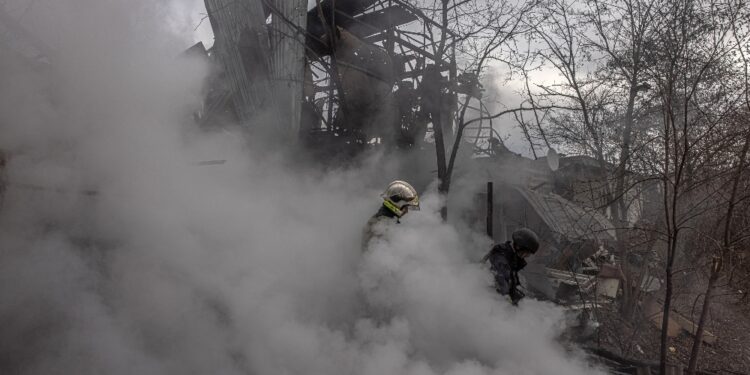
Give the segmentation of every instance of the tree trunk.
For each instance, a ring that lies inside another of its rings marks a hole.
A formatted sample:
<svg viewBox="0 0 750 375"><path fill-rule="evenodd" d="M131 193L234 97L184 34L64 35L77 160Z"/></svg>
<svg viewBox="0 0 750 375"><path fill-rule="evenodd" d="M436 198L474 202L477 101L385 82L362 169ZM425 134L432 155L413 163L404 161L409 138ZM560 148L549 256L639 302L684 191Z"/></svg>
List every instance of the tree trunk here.
<svg viewBox="0 0 750 375"><path fill-rule="evenodd" d="M721 260L714 259L714 261L704 299L701 313L695 334L695 336L688 367L688 375L695 375L697 366L697 362L699 355L706 318L708 314L711 299L714 289L715 284L718 279L719 273L721 266Z"/></svg>
<svg viewBox="0 0 750 375"><path fill-rule="evenodd" d="M435 140L438 177L438 191L443 200L440 211L441 217L444 221L447 220L447 195L449 190L450 178L447 173L446 154L442 125L439 113L431 113Z"/></svg>
<svg viewBox="0 0 750 375"><path fill-rule="evenodd" d="M634 302L631 276L629 270L627 259L625 239L625 229L628 225L625 201L625 178L628 161L630 157L630 147L632 135L634 106L637 95L637 75L634 74L630 87L627 107L625 118L619 163L616 171L615 200L616 212L617 216L615 222L617 227L616 232L618 237L616 245L616 251L621 260L620 267L624 278L623 283L623 297L621 305L621 313L624 318L629 321L635 309L636 302Z"/></svg>
<svg viewBox="0 0 750 375"><path fill-rule="evenodd" d="M447 221L447 195L449 191L450 181L446 160L446 154L445 143L440 104L431 113L436 148L436 152L438 175L438 191L443 200L440 211L441 217L443 221ZM445 53L445 48L447 40L448 22L448 8L449 0L441 0L441 34L439 46L435 54L436 60L435 61L437 72L439 72L443 57ZM439 104L442 92L438 88L438 92L430 93L435 95L435 99Z"/></svg>
<svg viewBox="0 0 750 375"><path fill-rule="evenodd" d="M661 329L660 346L660 364L659 375L666 375L666 365L667 363L666 358L668 338L668 329L669 315L671 308L671 300L673 292L672 270L671 265L666 268L666 286L665 299L663 309L662 325Z"/></svg>

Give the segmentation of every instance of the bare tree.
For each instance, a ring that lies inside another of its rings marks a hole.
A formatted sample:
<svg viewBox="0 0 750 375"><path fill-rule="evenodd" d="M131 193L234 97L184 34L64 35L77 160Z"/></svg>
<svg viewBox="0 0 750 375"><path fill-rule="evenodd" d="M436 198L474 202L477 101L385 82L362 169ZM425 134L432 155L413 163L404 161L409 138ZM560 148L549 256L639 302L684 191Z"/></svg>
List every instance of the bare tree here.
<svg viewBox="0 0 750 375"><path fill-rule="evenodd" d="M448 67L451 72L451 81L448 85L452 96L458 97L456 77L459 71L465 76L473 77L473 81L479 83L489 63L507 60L503 55L509 53L509 49L517 36L528 31L522 22L527 14L538 5L536 0L518 4L510 1L489 2L477 0L458 1L450 0L437 0L424 10L440 20L437 27L428 28L427 32L432 40L433 52L436 61L442 61L447 57L451 57L458 66ZM456 109L455 118L449 119L435 112L431 116L435 141L438 178L438 192L443 195L448 195L459 149L462 143L463 133L467 126L481 120L498 117L502 115L520 111L530 110L530 108L520 108L485 116L470 110L470 102L474 96L467 87L467 91L461 94L461 101ZM435 97L443 97L442 87L436 82L428 82ZM442 67L438 66L431 76L426 75L424 79L439 80ZM446 128L452 130L455 123L455 136L448 138L446 134ZM448 139L452 139L451 154L447 154L446 143ZM442 219L447 219L447 205L441 208ZM449 50L452 55L457 51L459 56L448 56ZM447 105L441 101L438 107Z"/></svg>
<svg viewBox="0 0 750 375"><path fill-rule="evenodd" d="M594 51L605 56L607 62L601 71L610 81L609 86L623 86L624 100L616 100L617 105L625 107L621 118L616 118L615 123L622 126L615 140L617 151L616 168L613 172L614 187L612 197L612 216L615 222L617 236L620 240L616 243L616 251L620 259L626 259L625 229L629 226L627 214L626 189L627 172L630 164L637 101L640 93L649 89L649 85L645 81L645 50L649 41L653 16L652 12L653 2L638 0L590 0L582 13L586 22L593 30L593 37L586 36L586 42L594 47ZM636 303L633 297L637 287L633 281L638 279L635 275L631 275L627 262L623 260L620 264L624 277L623 297L620 305L624 316L629 319L632 315Z"/></svg>
<svg viewBox="0 0 750 375"><path fill-rule="evenodd" d="M736 66L747 68L747 62L741 54L742 64L729 58L731 52L748 43L745 38L730 42L730 30L735 20L746 19L731 12L733 1L699 0L652 2L636 0L590 0L584 4L554 0L546 4L541 14L545 22L535 28L535 36L542 46L536 53L559 74L560 82L536 84L539 99L572 107L576 111L558 111L546 123L556 141L597 159L602 182L602 200L615 222L618 240L617 251L625 278L621 311L626 318L632 317L640 288L639 274L628 268L628 231L649 230L667 243L663 261L666 282L660 356L662 374L666 365L666 331L674 290L673 277L675 262L685 248L684 237L708 206L736 207L737 193L721 193L716 187L717 181L733 181L725 186L738 185L746 167L744 143L738 141L735 121L730 121L730 115L737 114L738 92L746 92L730 85ZM640 180L629 181L628 171L636 169L646 178L658 177L662 185L662 220L651 227L630 228L628 217L628 193ZM717 264L709 289L714 288L721 262ZM725 232L723 252L730 248L729 232ZM696 358L700 343L699 336L693 350ZM704 310L711 301L709 292L704 300Z"/></svg>
<svg viewBox="0 0 750 375"><path fill-rule="evenodd" d="M733 236L734 230L733 226L734 222L735 211L741 198L746 198L740 191L739 186L747 167L747 156L750 145L750 128L747 123L750 118L750 80L748 76L748 61L745 49L747 48L749 35L737 25L737 21L743 17L741 5L730 1L727 7L728 25L731 31L733 45L729 48L736 51L739 58L738 64L741 68L740 75L742 79L739 86L739 108L733 117L739 120L732 124L745 133L741 149L736 157L736 167L727 182L731 188L726 203L726 212L724 216L724 226L719 253L712 257L708 284L704 295L702 308L695 335L688 367L688 374L692 375L696 373L698 360L708 312L717 282L735 244ZM748 17L746 12L744 18Z"/></svg>

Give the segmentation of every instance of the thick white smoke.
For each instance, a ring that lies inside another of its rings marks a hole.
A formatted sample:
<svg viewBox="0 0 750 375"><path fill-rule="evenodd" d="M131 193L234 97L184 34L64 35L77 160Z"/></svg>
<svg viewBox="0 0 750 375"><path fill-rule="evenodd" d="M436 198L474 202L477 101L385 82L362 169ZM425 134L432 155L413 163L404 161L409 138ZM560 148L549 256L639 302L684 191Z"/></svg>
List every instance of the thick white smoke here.
<svg viewBox="0 0 750 375"><path fill-rule="evenodd" d="M33 68L12 53L0 53L0 148L10 155L7 171L8 186L0 213L0 374L576 374L597 372L555 340L562 327L560 311L551 305L528 300L515 309L489 289L487 274L470 260L484 250L438 218L436 196L425 193L424 208L388 229L365 255L359 250L362 227L379 203L378 194L387 175L376 174L374 167L321 173L288 166L283 155L248 153L241 139L228 133L206 134L196 131L188 118L198 102L205 66L176 57L191 39L175 31L190 30L172 15L173 2L94 0L37 0L23 16L24 24L55 51L50 68ZM6 8L17 17L31 0L6 3ZM196 166L196 161L226 158L226 165Z"/></svg>

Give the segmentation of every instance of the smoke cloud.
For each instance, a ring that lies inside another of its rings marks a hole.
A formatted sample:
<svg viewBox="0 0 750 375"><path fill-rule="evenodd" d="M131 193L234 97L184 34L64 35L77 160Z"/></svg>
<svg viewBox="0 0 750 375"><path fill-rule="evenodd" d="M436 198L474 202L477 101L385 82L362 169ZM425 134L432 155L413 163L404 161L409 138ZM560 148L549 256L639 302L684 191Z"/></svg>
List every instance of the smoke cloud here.
<svg viewBox="0 0 750 375"><path fill-rule="evenodd" d="M357 168L319 172L294 166L283 152L249 153L241 137L224 132L200 132L190 122L191 113L200 103L201 86L208 67L176 56L191 42L189 17L173 15L176 1L20 0L6 3L6 9L55 52L48 64L33 65L8 49L0 55L0 148L10 155L5 177L8 185L0 211L0 373L11 374L558 374L598 373L574 350L556 341L563 327L561 310L549 304L528 300L513 308L491 290L487 272L473 262L489 243L439 220L437 196L427 189L423 211L411 213L399 225L389 226L365 254L360 249L362 226L379 205L378 194L391 175L376 166L394 163L381 158ZM223 165L199 166L197 161L227 159Z"/></svg>

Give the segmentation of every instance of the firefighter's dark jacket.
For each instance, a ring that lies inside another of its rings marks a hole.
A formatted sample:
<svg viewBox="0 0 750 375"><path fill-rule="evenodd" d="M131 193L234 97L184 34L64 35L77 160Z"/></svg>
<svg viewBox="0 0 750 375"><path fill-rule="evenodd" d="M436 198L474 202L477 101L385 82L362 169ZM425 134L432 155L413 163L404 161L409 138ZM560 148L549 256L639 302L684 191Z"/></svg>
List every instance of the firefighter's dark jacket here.
<svg viewBox="0 0 750 375"><path fill-rule="evenodd" d="M498 292L504 295L511 295L515 293L518 286L519 286L518 271L522 270L527 264L525 260L517 255L513 249L510 240L504 243L496 244L483 259L483 261L489 261L491 271L495 279L495 285Z"/></svg>
<svg viewBox="0 0 750 375"><path fill-rule="evenodd" d="M379 233L376 232L374 227L381 221L390 221L398 223L399 218L383 204L376 213L376 214L371 217L365 226L363 230L361 249L364 251L369 247L370 241L374 238L379 236Z"/></svg>

